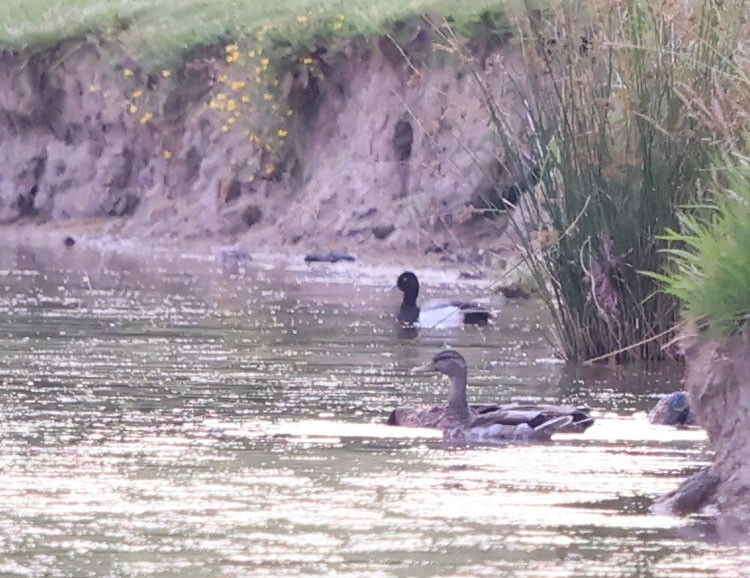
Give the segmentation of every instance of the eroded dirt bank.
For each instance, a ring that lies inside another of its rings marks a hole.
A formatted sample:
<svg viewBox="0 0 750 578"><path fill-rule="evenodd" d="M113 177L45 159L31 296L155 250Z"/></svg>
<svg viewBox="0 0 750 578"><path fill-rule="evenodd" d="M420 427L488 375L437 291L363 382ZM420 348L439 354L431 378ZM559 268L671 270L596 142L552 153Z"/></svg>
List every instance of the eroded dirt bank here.
<svg viewBox="0 0 750 578"><path fill-rule="evenodd" d="M687 364L686 384L699 421L705 427L716 454L711 473L716 479L716 487L712 498L722 515L721 519L727 533L747 534L750 530L750 445L748 441L748 425L750 421L750 329L745 330L721 343L711 342L692 345L686 353Z"/></svg>
<svg viewBox="0 0 750 578"><path fill-rule="evenodd" d="M695 412L698 422L706 429L711 445L715 452L714 462L710 467L695 474L673 492L657 502L656 511L686 514L700 511L716 516L716 530L721 538L731 540L745 540L750 533L750 445L748 441L748 425L750 417L750 329L746 328L740 333L720 342L699 336L697 331L687 339L685 348L686 370L685 382L690 397L691 411Z"/></svg>
<svg viewBox="0 0 750 578"><path fill-rule="evenodd" d="M269 126L276 143L257 137L265 109L241 115L227 112L252 99L230 93L246 83L236 80L223 47L209 48L191 58L181 70L147 71L107 42L67 42L46 53L31 55L5 52L0 55L0 154L3 159L0 184L0 229L7 238L19 227L52 226L76 237L102 235L142 241L233 245L250 253L274 250L304 252L333 249L380 260L438 254L451 261L488 265L494 254L509 249L502 237L504 217L488 219L473 211L498 190L506 189L516 180L497 168L503 150L482 104L482 92L470 73L454 64L427 66L387 43L352 44L317 54L282 74L274 96L291 120L282 129ZM483 68L512 129L518 128L521 79L518 53L509 43L482 55ZM279 155L281 135L286 139Z"/></svg>

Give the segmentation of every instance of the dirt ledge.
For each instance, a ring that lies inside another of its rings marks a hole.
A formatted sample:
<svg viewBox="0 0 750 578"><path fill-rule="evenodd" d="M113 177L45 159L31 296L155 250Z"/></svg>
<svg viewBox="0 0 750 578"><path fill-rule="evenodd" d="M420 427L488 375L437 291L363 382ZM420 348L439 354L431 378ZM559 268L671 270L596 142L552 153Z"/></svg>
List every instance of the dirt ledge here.
<svg viewBox="0 0 750 578"><path fill-rule="evenodd" d="M700 511L716 514L716 525L720 536L732 540L750 534L750 446L747 441L750 418L750 327L746 327L736 334L722 341L711 340L695 331L685 340L686 374L686 385L698 422L706 429L710 443L715 452L713 464L707 469L695 474L677 489L657 502L657 508L680 514L687 514Z"/></svg>
<svg viewBox="0 0 750 578"><path fill-rule="evenodd" d="M491 266L513 245L502 234L508 222L505 216L487 218L474 212L488 194L510 187L517 180L498 168L504 151L484 108L482 91L472 76L455 63L429 65L406 61L384 42L356 43L329 49L318 57L314 75L296 76L282 92L289 107L308 111L288 127L293 158L268 171L270 148L248 138L248 128L267 121L260 113L238 119L246 130L227 129L227 114L211 105L233 84L223 45L199 51L178 71L148 71L114 45L103 40L68 41L42 53L0 52L0 74L9 79L0 91L0 228L35 226L64 228L73 234L173 243L231 244L251 254L261 251L295 251L299 253L334 249L380 260L386 255L403 261L430 254L455 264ZM518 49L509 41L482 56L482 67L512 130L518 130L524 76Z"/></svg>

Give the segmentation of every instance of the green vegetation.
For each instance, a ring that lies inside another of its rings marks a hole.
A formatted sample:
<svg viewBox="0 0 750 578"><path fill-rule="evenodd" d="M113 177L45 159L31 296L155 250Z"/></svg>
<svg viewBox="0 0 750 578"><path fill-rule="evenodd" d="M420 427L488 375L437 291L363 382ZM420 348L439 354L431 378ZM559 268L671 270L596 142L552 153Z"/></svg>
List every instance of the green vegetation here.
<svg viewBox="0 0 750 578"><path fill-rule="evenodd" d="M441 0L354 0L346 2L342 0L176 0L131 0L124 2L112 0L7 0L0 4L0 47L44 47L61 39L102 33L109 38L116 38L134 57L160 65L169 64L180 58L184 52L197 46L236 41L262 30L275 30L276 38L287 42L309 44L312 38L329 41L339 37L363 36L367 37L382 33L390 23L416 15L434 12L451 16L458 22L470 22L483 12L516 2Z"/></svg>
<svg viewBox="0 0 750 578"><path fill-rule="evenodd" d="M678 298L685 305L685 317L708 325L709 330L716 335L730 335L750 321L750 158L735 156L727 158L726 167L718 173L717 182L719 188L714 196L715 204L680 215L680 230L669 230L665 238L672 244L668 251L675 268L669 275L656 275L664 284L666 292Z"/></svg>
<svg viewBox="0 0 750 578"><path fill-rule="evenodd" d="M722 96L726 95L736 64L729 57L741 43L744 3L655 4L644 0L594 0L588 3L564 2L554 19L544 20L533 10L520 25L526 63L536 90L530 99L527 112L532 129L523 143L503 133L510 155L505 159L510 172L522 178L535 166L541 183L525 198L526 226L520 227L526 258L550 308L565 356L569 359L661 360L664 346L679 318L679 304L672 294L661 293L659 282L642 271L663 271L667 263L663 232L680 227L679 209L700 202L713 151L736 142L733 128L716 122Z"/></svg>

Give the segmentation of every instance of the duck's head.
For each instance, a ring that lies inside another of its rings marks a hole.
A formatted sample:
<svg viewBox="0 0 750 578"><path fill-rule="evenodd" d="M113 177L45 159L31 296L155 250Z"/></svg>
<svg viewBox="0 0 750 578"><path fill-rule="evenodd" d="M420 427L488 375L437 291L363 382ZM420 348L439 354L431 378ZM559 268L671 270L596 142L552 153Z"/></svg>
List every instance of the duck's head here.
<svg viewBox="0 0 750 578"><path fill-rule="evenodd" d="M445 375L449 378L451 385L448 397L448 410L452 412L455 416L461 419L467 418L470 412L467 400L466 388L467 374L467 365L463 356L455 350L444 350L434 356L431 361L417 369L424 371L434 371Z"/></svg>
<svg viewBox="0 0 750 578"><path fill-rule="evenodd" d="M419 291L419 283L416 275L410 271L405 271L398 276L396 287L406 295L416 297Z"/></svg>
<svg viewBox="0 0 750 578"><path fill-rule="evenodd" d="M465 381L467 372L467 365L465 359L459 352L450 349L442 351L433 357L431 361L415 369L415 371L439 372L451 378L458 378Z"/></svg>

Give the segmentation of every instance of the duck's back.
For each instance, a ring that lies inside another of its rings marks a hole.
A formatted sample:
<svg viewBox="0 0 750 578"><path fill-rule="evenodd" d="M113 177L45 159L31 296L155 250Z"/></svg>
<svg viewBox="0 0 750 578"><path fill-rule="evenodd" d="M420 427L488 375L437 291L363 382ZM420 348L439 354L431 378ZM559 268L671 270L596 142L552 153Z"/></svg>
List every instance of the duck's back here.
<svg viewBox="0 0 750 578"><path fill-rule="evenodd" d="M432 299L424 302L419 311L418 323L423 327L456 327L466 324L486 325L490 317L490 311L478 304L453 300L444 300Z"/></svg>

